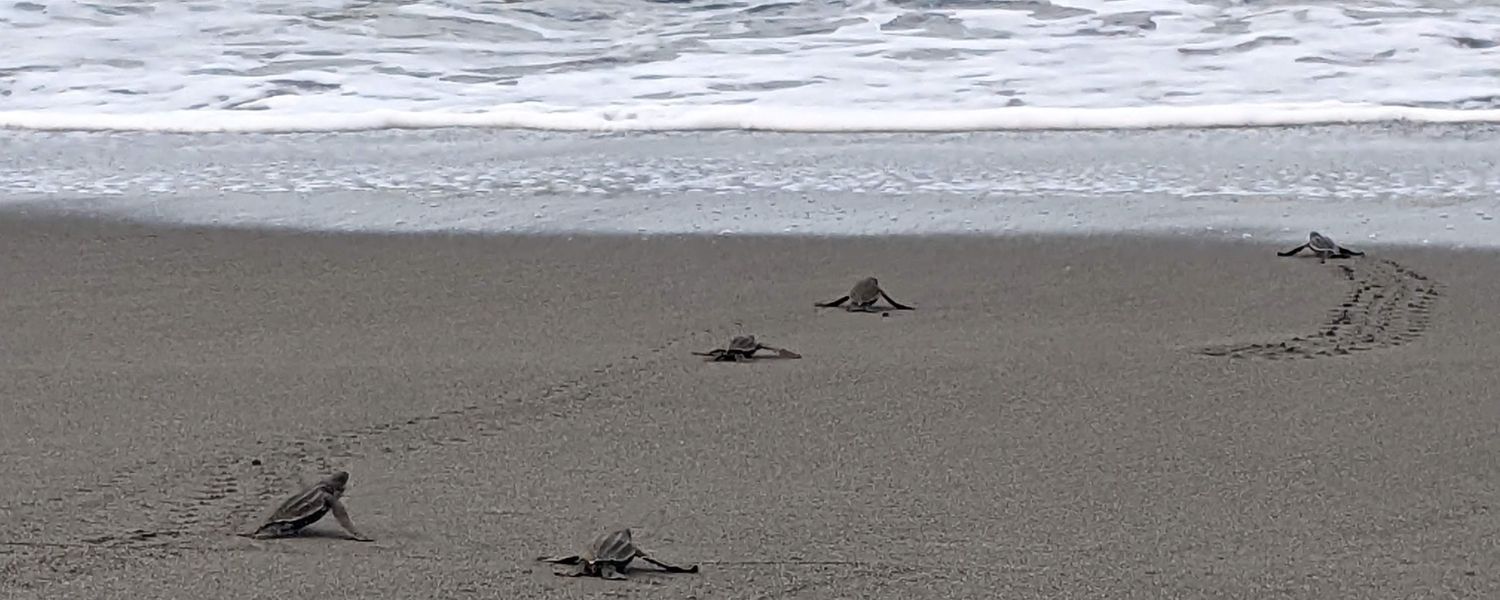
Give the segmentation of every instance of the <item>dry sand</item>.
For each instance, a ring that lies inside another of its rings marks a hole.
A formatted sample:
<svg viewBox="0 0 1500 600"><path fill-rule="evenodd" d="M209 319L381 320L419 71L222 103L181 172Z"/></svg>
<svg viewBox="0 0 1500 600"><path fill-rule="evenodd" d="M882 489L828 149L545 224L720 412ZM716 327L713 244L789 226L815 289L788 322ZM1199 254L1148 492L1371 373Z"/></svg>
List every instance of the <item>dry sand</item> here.
<svg viewBox="0 0 1500 600"><path fill-rule="evenodd" d="M345 236L153 228L129 224L6 217L0 224L0 523L0 590L5 598L575 598L1500 598L1500 374L1499 265L1492 254L1373 247L1363 260L1277 259L1268 245L1121 238L969 239L490 238ZM374 544L344 541L330 518L303 538L255 542L237 536L299 484L337 468L353 473L346 504ZM637 575L627 582L556 578L534 556L575 550L597 531L634 525L638 542L666 561L704 564L700 575ZM893 297L919 309L885 316L813 309L866 275L877 275ZM806 358L742 364L706 364L688 352L720 346L742 328ZM1281 342L1318 333L1338 321L1332 342Z"/></svg>

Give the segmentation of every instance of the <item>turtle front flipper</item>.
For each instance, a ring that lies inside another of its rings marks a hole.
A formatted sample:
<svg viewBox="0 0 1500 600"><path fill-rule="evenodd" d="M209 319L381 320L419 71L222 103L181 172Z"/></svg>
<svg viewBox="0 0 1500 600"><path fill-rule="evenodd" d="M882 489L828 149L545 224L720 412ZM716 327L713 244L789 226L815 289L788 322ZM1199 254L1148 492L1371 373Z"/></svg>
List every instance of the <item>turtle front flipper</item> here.
<svg viewBox="0 0 1500 600"><path fill-rule="evenodd" d="M880 293L881 297L885 299L893 308L900 310L914 310L913 307L901 304L890 297L887 293L882 290Z"/></svg>
<svg viewBox="0 0 1500 600"><path fill-rule="evenodd" d="M764 350L775 353L777 358L802 358L802 356L795 352L782 348L765 345L760 345L757 350Z"/></svg>
<svg viewBox="0 0 1500 600"><path fill-rule="evenodd" d="M536 558L538 561L559 564L574 565L580 562L580 555L568 555L566 556L544 556Z"/></svg>
<svg viewBox="0 0 1500 600"><path fill-rule="evenodd" d="M688 567L682 567L669 564L659 561L643 553L638 553L637 557L658 567L664 571L674 573L695 573L699 572L699 565L692 565Z"/></svg>
<svg viewBox="0 0 1500 600"><path fill-rule="evenodd" d="M375 540L360 533L354 525L341 501L336 498L330 498L329 503L333 514L336 520L352 537L355 541L371 542Z"/></svg>
<svg viewBox="0 0 1500 600"><path fill-rule="evenodd" d="M1303 244L1291 250L1281 252L1277 252L1278 256L1287 257L1292 256L1297 254L1308 247L1308 244Z"/></svg>
<svg viewBox="0 0 1500 600"><path fill-rule="evenodd" d="M849 300L850 296L846 295L834 300L821 303L815 303L815 307L837 307Z"/></svg>

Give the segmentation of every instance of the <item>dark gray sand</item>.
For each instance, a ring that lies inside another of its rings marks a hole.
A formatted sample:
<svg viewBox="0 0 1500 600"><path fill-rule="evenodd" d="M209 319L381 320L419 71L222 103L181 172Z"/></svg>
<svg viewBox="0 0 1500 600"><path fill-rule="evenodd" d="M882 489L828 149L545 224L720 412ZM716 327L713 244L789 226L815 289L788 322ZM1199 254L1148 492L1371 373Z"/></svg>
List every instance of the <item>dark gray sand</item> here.
<svg viewBox="0 0 1500 600"><path fill-rule="evenodd" d="M389 237L162 229L110 223L0 219L0 542L0 590L5 598L558 598L592 596L655 598L1500 598L1500 319L1500 262L1491 254L1387 248L1348 262L1276 258L1274 246L1121 238L690 239ZM300 484L339 468L353 473L346 504L373 544L344 541L334 522L316 524L305 538L258 542L236 536ZM534 556L574 551L603 528L626 525L664 561L704 565L700 575L638 575L625 582L557 578ZM874 274L894 298L918 308L885 316L812 308ZM709 364L689 352L720 347L742 328L767 342L799 351L805 359Z"/></svg>

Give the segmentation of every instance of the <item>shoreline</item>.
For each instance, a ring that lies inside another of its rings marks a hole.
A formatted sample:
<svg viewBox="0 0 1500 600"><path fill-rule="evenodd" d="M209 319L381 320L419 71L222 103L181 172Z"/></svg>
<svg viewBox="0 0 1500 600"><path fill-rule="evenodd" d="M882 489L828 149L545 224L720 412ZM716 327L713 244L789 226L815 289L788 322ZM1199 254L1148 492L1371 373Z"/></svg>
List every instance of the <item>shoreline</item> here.
<svg viewBox="0 0 1500 600"><path fill-rule="evenodd" d="M553 230L513 231L449 229L400 230L359 230L311 229L272 224L246 223L196 223L156 220L123 214L38 207L0 207L0 223L34 223L40 225L77 224L132 228L147 232L257 234L291 237L338 237L401 240L439 239L564 241L579 239L631 241L698 241L710 243L721 241L753 242L796 241L832 243L882 240L1015 243L1045 243L1071 240L1103 242L1179 244L1189 246L1249 247L1285 250L1306 241L1304 233L1290 240L1230 235L1193 230L944 232L881 233L751 232L747 233L598 231L594 230ZM1383 240L1335 238L1338 243L1359 249L1366 247L1403 253L1500 254L1500 246L1478 246L1404 242Z"/></svg>
<svg viewBox="0 0 1500 600"><path fill-rule="evenodd" d="M815 135L738 133L606 135L448 131L270 136L216 135L1 135L12 151L0 157L0 208L85 212L195 225L255 225L307 230L640 233L883 235L1136 232L1299 242L1310 226L1345 243L1500 247L1500 203L1488 190L1500 189L1498 128L1488 127L1353 127L1240 131L909 135Z"/></svg>

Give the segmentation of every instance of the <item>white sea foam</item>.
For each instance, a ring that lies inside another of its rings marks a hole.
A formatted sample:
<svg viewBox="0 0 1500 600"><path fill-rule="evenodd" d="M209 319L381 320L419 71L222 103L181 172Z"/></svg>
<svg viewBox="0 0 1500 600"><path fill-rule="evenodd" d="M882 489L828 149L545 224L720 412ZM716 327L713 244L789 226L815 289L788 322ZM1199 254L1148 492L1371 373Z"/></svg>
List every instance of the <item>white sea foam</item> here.
<svg viewBox="0 0 1500 600"><path fill-rule="evenodd" d="M1491 122L1500 106L1500 5L1444 0L1288 0L1269 4L1219 0L689 0L660 3L643 0L435 0L419 3L374 0L135 0L123 3L70 0L0 0L0 126L22 129L275 132L414 127L486 127L616 131L643 130L746 129L801 131L902 131L1239 126L1386 121Z"/></svg>
<svg viewBox="0 0 1500 600"><path fill-rule="evenodd" d="M1437 123L1500 123L1500 109L1468 110L1389 106L1327 102L1300 105L1292 104L1099 108L1050 108L1018 107L972 110L920 111L853 109L781 108L746 106L685 107L651 106L570 111L552 111L530 108L511 108L468 113L379 110L353 113L289 113L206 110L135 114L75 114L40 111L0 111L0 127L40 130L191 132L304 132L465 127L575 131L677 131L738 129L795 132L928 132L1239 127L1390 122Z"/></svg>

